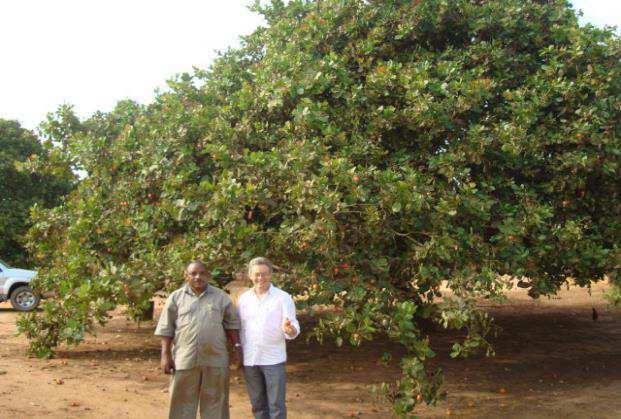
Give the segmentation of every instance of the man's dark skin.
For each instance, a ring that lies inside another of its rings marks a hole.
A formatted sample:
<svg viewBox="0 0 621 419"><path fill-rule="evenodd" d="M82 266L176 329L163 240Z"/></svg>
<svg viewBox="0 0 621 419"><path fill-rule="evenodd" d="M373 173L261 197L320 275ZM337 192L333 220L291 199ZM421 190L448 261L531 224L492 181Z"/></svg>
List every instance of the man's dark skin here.
<svg viewBox="0 0 621 419"><path fill-rule="evenodd" d="M188 265L184 274L185 280L194 291L198 295L202 294L205 290L207 286L206 280L208 276L207 268L204 264L195 262ZM175 369L174 361L172 355L172 344L173 338L169 337L161 337L161 365L162 371L166 374L171 374ZM232 364L239 366L243 365L241 348L239 345L239 337L238 330L233 329L229 330L225 330L226 335L229 342L234 349Z"/></svg>

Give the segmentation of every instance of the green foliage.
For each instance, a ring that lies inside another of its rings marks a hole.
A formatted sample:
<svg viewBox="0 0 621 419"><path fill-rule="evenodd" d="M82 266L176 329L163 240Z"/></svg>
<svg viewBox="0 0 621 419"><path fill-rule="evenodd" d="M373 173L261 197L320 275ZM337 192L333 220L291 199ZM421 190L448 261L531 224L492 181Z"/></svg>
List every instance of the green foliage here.
<svg viewBox="0 0 621 419"><path fill-rule="evenodd" d="M22 239L30 225L29 218L30 207L36 205L47 207L58 205L63 197L72 187L74 177L60 152L48 142L41 143L33 133L21 127L18 122L0 119L0 255L6 262L15 266L25 267L29 265L29 258Z"/></svg>
<svg viewBox="0 0 621 419"><path fill-rule="evenodd" d="M617 275L613 275L609 278L610 286L609 291L604 294L605 298L609 301L610 305L615 307L621 305L621 276ZM621 253L617 257L617 261L621 261ZM617 264L616 269L618 270L621 268Z"/></svg>
<svg viewBox="0 0 621 419"><path fill-rule="evenodd" d="M70 115L59 115L54 126L76 162L88 175L61 208L35 211L35 224L28 235L42 265L39 287L58 292L59 298L44 305L44 313L28 315L19 325L30 337L33 351L43 354L58 343L75 343L117 303L141 307L156 291L178 287L184 262L200 256L214 272L233 273L252 256L265 254L288 271L278 279L283 287L300 296L300 305L332 304L335 312L321 319L313 335L355 345L385 334L408 350L401 362L404 377L384 390L399 414L410 412L421 400L431 404L441 397L441 371L428 371L426 362L435 355L422 323L463 330L464 340L454 345L451 356L466 356L480 349L492 353L487 337L494 331L490 318L476 306L476 299L503 297L502 274L524 277L532 296L554 294L570 277L585 286L607 274L617 277L621 214L619 194L621 49L619 40L611 31L579 27L574 13L565 1L409 1L301 0L258 7L270 25L245 38L241 48L224 53L210 69L179 77L148 107L125 102L109 114L100 114L76 125ZM451 290L451 299L444 295L443 284Z"/></svg>

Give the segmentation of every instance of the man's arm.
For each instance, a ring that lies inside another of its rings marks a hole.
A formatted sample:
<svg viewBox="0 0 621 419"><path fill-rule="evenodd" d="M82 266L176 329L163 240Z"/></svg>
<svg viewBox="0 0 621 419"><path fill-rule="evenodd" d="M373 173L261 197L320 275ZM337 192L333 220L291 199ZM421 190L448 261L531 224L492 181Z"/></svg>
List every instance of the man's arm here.
<svg viewBox="0 0 621 419"><path fill-rule="evenodd" d="M228 299L224 314L223 325L228 341L233 349L232 364L236 365L240 367L243 366L243 354L240 341L239 334L240 322L237 310L233 303L227 295L227 299Z"/></svg>
<svg viewBox="0 0 621 419"><path fill-rule="evenodd" d="M171 374L175 370L175 366L174 361L172 355L172 338L163 336L161 339L161 365L162 371L166 374Z"/></svg>
<svg viewBox="0 0 621 419"><path fill-rule="evenodd" d="M172 355L172 345L173 337L175 334L175 322L177 314L177 307L171 294L168 298L162 311L155 331L155 335L161 337L161 365L162 371L166 374L171 374L175 368L174 361Z"/></svg>
<svg viewBox="0 0 621 419"><path fill-rule="evenodd" d="M238 330L234 329L226 330L227 338L233 350L231 362L232 365L236 365L239 369L243 367L243 352L240 341L239 336Z"/></svg>
<svg viewBox="0 0 621 419"><path fill-rule="evenodd" d="M228 340L230 344L233 349L233 352L231 362L232 365L235 365L240 368L243 367L243 353L241 345L239 338L239 334L237 329L229 329L225 330Z"/></svg>

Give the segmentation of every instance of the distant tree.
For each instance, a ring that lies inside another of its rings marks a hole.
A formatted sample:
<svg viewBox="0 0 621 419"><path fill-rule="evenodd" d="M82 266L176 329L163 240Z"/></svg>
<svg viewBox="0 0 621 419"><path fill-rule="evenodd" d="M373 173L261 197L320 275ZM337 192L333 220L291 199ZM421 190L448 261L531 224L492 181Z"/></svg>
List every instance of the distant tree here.
<svg viewBox="0 0 621 419"><path fill-rule="evenodd" d="M494 353L487 336L493 329L491 317L476 304L479 299L502 298L506 285L501 275L518 276L533 298L553 294L571 278L584 287L606 275L618 282L621 228L620 174L621 52L619 39L612 31L580 26L567 1L480 0L365 1L359 0L275 1L257 7L269 24L244 39L243 47L223 54L209 70L181 76L148 107L125 106L97 118L96 128L70 136L87 176L62 207L38 213L29 235L43 266L38 286L58 292L59 298L44 303L44 312L26 315L19 326L31 340L31 351L46 356L61 342L78 343L117 303L140 309L156 290L176 288L184 262L199 256L213 269L214 281L239 269L251 256L267 255L287 270L277 279L310 311L316 303L332 305L332 314L319 320L314 336L356 346L384 334L403 346L402 379L383 388L399 414L409 413L420 402L434 403L441 395L441 372L428 370L435 349L422 324L464 331L452 347L453 358L478 352Z"/></svg>
<svg viewBox="0 0 621 419"><path fill-rule="evenodd" d="M48 143L42 143L32 132L21 127L18 122L0 119L0 257L8 263L18 266L29 266L28 252L24 247L24 236L30 225L29 219L30 209L35 204L44 207L57 206L72 187L75 177L64 162L61 154Z"/></svg>

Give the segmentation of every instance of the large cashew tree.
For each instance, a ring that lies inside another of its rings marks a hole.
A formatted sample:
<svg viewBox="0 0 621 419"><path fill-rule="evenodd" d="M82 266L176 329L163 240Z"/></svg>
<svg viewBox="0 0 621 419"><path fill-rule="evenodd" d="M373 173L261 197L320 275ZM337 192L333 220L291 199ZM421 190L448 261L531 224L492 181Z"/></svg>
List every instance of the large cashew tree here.
<svg viewBox="0 0 621 419"><path fill-rule="evenodd" d="M475 304L478 299L501 298L505 289L504 274L519 278L532 297L553 294L569 279L584 287L607 276L618 283L621 228L620 172L621 74L619 38L612 31L580 26L568 1L496 0L423 0L417 1L295 0L255 6L268 23L244 39L241 47L222 54L209 69L180 76L149 106L122 103L112 113L95 115L77 128L61 129L68 119L61 115L49 125L71 145L70 153L87 175L62 206L37 212L29 241L42 267L38 287L58 292L58 298L45 302L43 313L29 314L19 322L35 353L46 355L60 343L77 343L119 303L139 313L154 292L178 287L183 263L199 256L209 265L216 282L238 270L251 256L266 255L284 269L279 284L297 296L300 308L326 303L333 309L319 320L313 335L355 345L384 335L403 345L402 378L384 387L398 414L410 412L421 400L432 404L441 394L441 374L426 365L435 348L421 324L464 330L450 355L464 357L478 350L493 353L487 338L493 327L491 318Z"/></svg>

